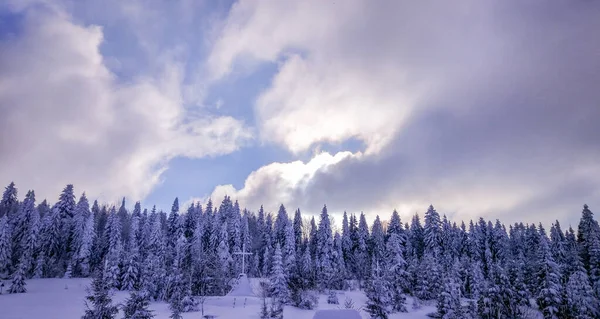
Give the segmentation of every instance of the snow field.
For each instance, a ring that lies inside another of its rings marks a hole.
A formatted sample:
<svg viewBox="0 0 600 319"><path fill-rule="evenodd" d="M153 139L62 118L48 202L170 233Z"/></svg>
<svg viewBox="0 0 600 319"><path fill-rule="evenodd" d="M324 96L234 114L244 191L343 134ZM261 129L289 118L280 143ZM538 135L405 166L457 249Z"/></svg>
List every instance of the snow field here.
<svg viewBox="0 0 600 319"><path fill-rule="evenodd" d="M5 281L5 288L0 298L0 319L79 319L83 315L85 307L84 300L87 294L86 287L91 283L91 279L72 278L74 279L37 279L27 280L27 293L19 294L6 294L6 287L9 282ZM246 297L220 296L218 297L208 297L204 306L205 314L214 314L217 318L250 319L259 319L261 299L257 297ZM334 309L343 308L344 299L348 297L352 299L356 308L364 305L366 301L365 295L359 291L340 291L338 298L341 305L333 305L327 304L327 295L320 295L319 309ZM424 306L416 311L411 309L412 300L408 296L407 305L410 313L396 313L391 315L390 319L425 319L427 314L435 311L435 306ZM289 306L284 308L284 319L311 319L317 310L304 310ZM153 302L150 307L154 312L156 319L168 319L170 314L167 303L161 302ZM114 303L122 303L129 297L129 293L125 291L117 291L112 297ZM183 319L202 319L201 312L183 313ZM250 279L251 285L257 288L258 280ZM361 311L362 318L368 318L368 313ZM119 314L116 318L121 318L123 314ZM235 309L233 306L235 298Z"/></svg>

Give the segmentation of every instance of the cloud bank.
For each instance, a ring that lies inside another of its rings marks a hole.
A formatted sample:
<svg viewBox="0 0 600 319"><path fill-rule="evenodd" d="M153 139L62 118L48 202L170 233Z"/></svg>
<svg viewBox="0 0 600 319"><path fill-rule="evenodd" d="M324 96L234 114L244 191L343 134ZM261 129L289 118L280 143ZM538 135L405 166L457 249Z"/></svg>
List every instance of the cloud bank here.
<svg viewBox="0 0 600 319"><path fill-rule="evenodd" d="M372 2L355 0L342 2L303 1L292 5L269 1L239 1L231 10L208 60L214 79L228 77L236 67L252 68L259 63L278 63L279 68L270 85L254 103L260 138L299 154L323 143L339 143L355 137L366 144L364 156L347 156L316 171L300 185L287 176L300 170L296 164L272 164L252 172L241 190L228 190L252 206L262 202L273 209L284 199L315 214L325 202L334 209L388 214L396 207L406 214L424 210L431 203L436 204L441 211L462 218L489 216L509 221L519 219L527 221L555 219L574 221L583 202L600 207L600 128L593 119L600 118L600 71L600 39L595 34L600 27L600 5L594 2L520 2L462 1L446 3L423 1L417 3L393 1Z"/></svg>

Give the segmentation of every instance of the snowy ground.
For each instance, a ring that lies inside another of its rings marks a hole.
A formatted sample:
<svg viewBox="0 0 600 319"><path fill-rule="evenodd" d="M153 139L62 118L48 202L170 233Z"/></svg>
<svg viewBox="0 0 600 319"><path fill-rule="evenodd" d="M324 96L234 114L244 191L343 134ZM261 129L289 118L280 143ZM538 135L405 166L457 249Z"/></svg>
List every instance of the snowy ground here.
<svg viewBox="0 0 600 319"><path fill-rule="evenodd" d="M86 286L90 283L90 279L37 279L27 281L27 294L5 294L10 282L5 282L5 288L0 298L0 318L5 319L80 319L85 309L84 298L86 294ZM259 318L260 299L255 297L237 297L225 296L208 298L205 304L205 314L213 314L220 318ZM429 318L425 315L436 310L431 306L424 306L420 309L415 311L410 308L410 299L408 303L409 313L390 315L391 319L414 319ZM302 310L292 307L285 307L284 312L284 318L295 319L311 319L316 310ZM339 299L341 308L346 297L352 298L356 307L364 305L366 299L363 293L358 291L340 292ZM156 319L165 319L169 317L168 305L164 303L153 303L150 308L155 311ZM319 309L336 309L339 305L330 305L326 303L327 296L321 295ZM128 292L117 292L113 297L114 302L124 302L128 296ZM185 319L201 318L200 312L182 314ZM362 310L362 318L368 318L367 314ZM233 306L235 298L235 309Z"/></svg>

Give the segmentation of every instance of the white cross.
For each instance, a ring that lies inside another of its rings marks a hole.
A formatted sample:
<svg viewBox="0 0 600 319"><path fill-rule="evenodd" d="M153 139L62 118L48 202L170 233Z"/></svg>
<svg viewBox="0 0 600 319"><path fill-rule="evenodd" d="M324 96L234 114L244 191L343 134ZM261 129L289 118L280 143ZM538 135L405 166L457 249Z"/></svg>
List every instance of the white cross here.
<svg viewBox="0 0 600 319"><path fill-rule="evenodd" d="M245 256L248 255L252 255L252 253L248 252L245 251L245 244L243 244L242 251L243 252L235 252L234 254L238 255L242 255L242 274L245 274Z"/></svg>

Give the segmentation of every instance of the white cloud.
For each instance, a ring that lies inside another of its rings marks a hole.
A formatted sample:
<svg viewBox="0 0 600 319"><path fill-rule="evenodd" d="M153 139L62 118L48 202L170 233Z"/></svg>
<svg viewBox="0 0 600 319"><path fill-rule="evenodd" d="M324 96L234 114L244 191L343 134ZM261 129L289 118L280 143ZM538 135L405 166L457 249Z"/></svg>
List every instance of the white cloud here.
<svg viewBox="0 0 600 319"><path fill-rule="evenodd" d="M226 195L238 200L241 206L256 209L263 204L267 211L276 211L282 203L290 208L305 207L306 199L300 196L302 192L310 190L310 184L315 174L327 172L329 168L348 158L359 158L364 156L360 153L342 152L332 155L326 152L320 152L308 162L297 161L286 163L272 163L262 167L251 173L245 181L243 188L238 190L232 185L218 185L210 196L213 200L219 201ZM207 201L206 197L203 202Z"/></svg>
<svg viewBox="0 0 600 319"><path fill-rule="evenodd" d="M156 76L143 76L122 84L107 67L99 49L103 39L103 29L97 26L76 24L66 12L44 6L25 8L26 21L21 35L0 45L0 64L3 74L0 84L0 106L2 110L0 149L0 180L7 183L12 179L23 189L34 188L39 197L54 198L65 184L74 183L77 189L108 200L123 195L135 200L144 198L157 183L172 157L183 156L195 158L223 154L234 151L251 136L243 123L230 117L213 117L209 115L190 118L183 107L181 90L183 73L179 61L175 58L165 60L164 67Z"/></svg>

